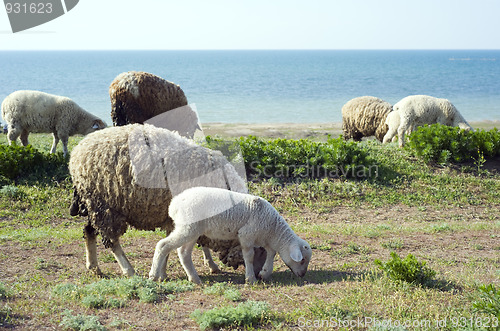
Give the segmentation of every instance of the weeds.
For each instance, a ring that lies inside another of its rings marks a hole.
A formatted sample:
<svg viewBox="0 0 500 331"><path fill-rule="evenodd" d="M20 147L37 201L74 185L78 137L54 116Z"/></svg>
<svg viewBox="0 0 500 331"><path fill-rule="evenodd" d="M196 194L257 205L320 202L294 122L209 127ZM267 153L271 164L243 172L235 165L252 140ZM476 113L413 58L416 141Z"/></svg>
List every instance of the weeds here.
<svg viewBox="0 0 500 331"><path fill-rule="evenodd" d="M427 285L437 273L435 271L425 266L426 262L420 262L411 254L409 254L402 260L397 253L391 251L391 260L384 263L377 259L374 262L388 277L395 281L402 281L414 284Z"/></svg>
<svg viewBox="0 0 500 331"><path fill-rule="evenodd" d="M206 288L205 288L203 292L204 294L220 296L224 296L227 299L233 301L240 301L242 297L241 292L235 288L226 283L216 283Z"/></svg>
<svg viewBox="0 0 500 331"><path fill-rule="evenodd" d="M492 315L497 318L497 323L500 318L500 290L497 290L493 283L488 285L481 285L479 288L480 300L474 302L473 305L474 311L477 312Z"/></svg>
<svg viewBox="0 0 500 331"><path fill-rule="evenodd" d="M66 330L98 330L96 331L107 330L100 322L97 316L87 315L72 315L72 311L67 310L64 312L64 316L59 326Z"/></svg>
<svg viewBox="0 0 500 331"><path fill-rule="evenodd" d="M249 301L238 304L236 307L228 306L217 308L203 312L198 309L191 314L191 318L196 321L202 330L209 328L234 327L241 326L249 327L259 324L264 324L269 316L270 312L269 304L261 301Z"/></svg>
<svg viewBox="0 0 500 331"><path fill-rule="evenodd" d="M96 309L107 308L118 308L126 306L127 300L137 299L141 302L151 303L158 301L161 295L165 295L193 290L194 285L186 281L179 281L162 283L158 283L137 276L132 278L122 279L106 279L83 286L79 286L69 283L60 284L55 287L52 292L56 296L67 300L80 302L83 306Z"/></svg>

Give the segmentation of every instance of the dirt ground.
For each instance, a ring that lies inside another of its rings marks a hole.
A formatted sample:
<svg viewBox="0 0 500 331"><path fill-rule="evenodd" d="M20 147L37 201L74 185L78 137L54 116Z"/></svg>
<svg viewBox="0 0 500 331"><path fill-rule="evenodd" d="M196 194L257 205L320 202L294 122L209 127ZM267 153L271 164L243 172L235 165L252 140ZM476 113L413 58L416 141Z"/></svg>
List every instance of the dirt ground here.
<svg viewBox="0 0 500 331"><path fill-rule="evenodd" d="M480 261L483 268L489 261L499 263L500 231L476 230L472 232L456 230L432 233L393 230L386 234L363 235L346 233L333 236L322 232L296 233L309 241L313 248L314 257L305 278L296 280L280 259L276 260L276 269L270 282L255 289L244 285L244 268L236 270L222 267L222 275L212 275L202 264L201 250L195 250L193 259L203 282L229 281L239 287L244 299L263 300L271 303L274 310L288 310L287 305L299 306L300 292L315 288L315 297L321 297L321 292L339 285L351 276L369 270L374 259L385 260L392 249L383 246L388 242L397 242L401 245L396 249L400 256L417 252L417 258L427 261L431 267L448 281L442 287L449 287L454 291L460 291L460 285L453 284L459 277L453 275L469 272L467 266L474 261ZM41 290L16 293L12 300L25 300L25 310L17 314L10 328L18 330L47 329L58 329L58 320L52 317L68 308L82 314L98 316L101 323L107 324L118 318L139 330L197 329L198 325L188 316L196 309L217 307L223 304L220 297L205 295L201 289L178 294L173 298L164 296L157 304L147 304L132 300L123 308L116 309L88 310L76 304L68 306L43 307L46 311L38 311L30 302L50 302L53 298L50 291L55 285L65 282L80 284L83 278L92 281L94 276L86 270L83 239L65 244L55 239L35 242L2 241L0 257L0 278L6 285L24 281ZM499 222L498 206L477 206L441 208L397 206L374 208L356 207L340 207L330 211L318 213L306 210L298 215L285 215L291 225L306 222L312 225L334 224L340 229L347 224L378 227L383 229L409 225L436 224L443 222L453 225L463 222ZM154 248L159 237L134 237L124 237L123 247L140 276L147 276ZM105 277L117 277L120 272L118 265L99 242L98 249L100 265ZM185 275L175 255L169 261L168 274L171 279L185 279ZM494 273L479 273L471 276L474 282L489 283L496 281ZM74 226L79 221L62 219L55 226L67 225Z"/></svg>

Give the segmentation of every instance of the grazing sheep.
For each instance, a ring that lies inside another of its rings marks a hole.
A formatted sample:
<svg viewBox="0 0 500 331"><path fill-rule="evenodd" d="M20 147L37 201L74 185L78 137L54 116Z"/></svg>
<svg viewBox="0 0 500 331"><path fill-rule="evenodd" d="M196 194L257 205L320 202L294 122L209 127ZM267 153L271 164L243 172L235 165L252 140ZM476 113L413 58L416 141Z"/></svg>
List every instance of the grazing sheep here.
<svg viewBox="0 0 500 331"><path fill-rule="evenodd" d="M212 239L231 240L238 239L242 247L246 273L246 280L249 284L257 281L253 267L254 253L254 247L264 247L267 253L267 257L264 266L257 276L264 280L269 278L273 270L274 257L277 251L286 264L296 276L303 277L306 273L312 252L310 247L306 241L298 237L270 203L260 197L212 187L194 187L186 190L172 199L169 209L169 216L173 219L174 229L167 238L160 240L157 244L149 277L154 280L166 278L165 269L165 257L174 249L178 248L178 255L190 281L200 284L201 281L194 267L191 257L193 247L198 237L204 235Z"/></svg>
<svg viewBox="0 0 500 331"><path fill-rule="evenodd" d="M21 141L24 146L28 145L28 136L30 132L37 133L53 133L53 144L50 152L54 154L60 138L63 144L64 157L68 154L67 144L69 136L77 134L84 135L106 127L106 123L99 118L89 113L76 104L74 101L66 97L48 94L43 92L22 90L11 93L6 97L1 106L3 119L8 123L8 135L9 145L13 142L20 136Z"/></svg>
<svg viewBox="0 0 500 331"><path fill-rule="evenodd" d="M374 136L381 142L388 129L385 124L385 118L392 110L392 106L387 102L378 98L370 96L364 96L352 99L345 104L342 108L342 127L344 135L344 139L347 140L351 138L356 141L360 141L362 137Z"/></svg>
<svg viewBox="0 0 500 331"><path fill-rule="evenodd" d="M84 230L86 242L87 268L99 272L96 251L96 236L98 232L101 236L105 247L111 249L122 270L125 275L133 275L134 271L120 246L119 239L125 232L129 226L144 230L164 229L169 233L173 228L172 220L168 217L168 207L172 197L193 186L214 186L247 193L246 182L237 174L234 168L220 153L197 145L192 141L181 137L176 133L150 125L133 124L125 126L109 128L89 135L85 138L73 149L69 163L69 169L72 176L75 191L70 215L88 216L88 223ZM225 255L230 255L228 263L236 268L242 263L241 250L238 242L225 242L205 240L203 244L208 245L215 250L223 249ZM218 272L218 267L211 261L210 266L213 272ZM264 262L256 260L256 269L259 264Z"/></svg>
<svg viewBox="0 0 500 331"><path fill-rule="evenodd" d="M111 114L112 121L115 126L120 126L137 123L141 124L157 115L188 104L186 97L180 86L159 77L150 73L144 72L129 71L121 74L116 77L110 85L109 92L112 107Z"/></svg>
<svg viewBox="0 0 500 331"><path fill-rule="evenodd" d="M391 141L397 132L400 147L403 147L405 142L404 140L405 134L410 134L417 127L426 124L433 124L438 123L450 126L457 126L465 130L471 130L471 127L455 107L449 100L437 98L425 95L413 95L404 98L394 105L394 111L399 112L399 124L396 116L389 123L389 130L382 141L385 143Z"/></svg>

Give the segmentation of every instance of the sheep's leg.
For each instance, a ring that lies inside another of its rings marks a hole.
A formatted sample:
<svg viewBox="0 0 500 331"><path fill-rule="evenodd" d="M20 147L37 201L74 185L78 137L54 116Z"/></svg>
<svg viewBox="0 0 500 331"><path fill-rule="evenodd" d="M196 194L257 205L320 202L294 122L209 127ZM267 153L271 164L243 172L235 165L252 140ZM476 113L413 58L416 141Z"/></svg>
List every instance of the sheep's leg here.
<svg viewBox="0 0 500 331"><path fill-rule="evenodd" d="M53 135L53 142L50 152L52 154L56 152L56 149L59 141L59 137L58 137L57 133L54 132Z"/></svg>
<svg viewBox="0 0 500 331"><path fill-rule="evenodd" d="M398 128L398 131L399 147L403 147L404 145L405 134L408 128L408 127L406 124L406 122L402 122Z"/></svg>
<svg viewBox="0 0 500 331"><path fill-rule="evenodd" d="M188 277L189 281L197 284L201 284L201 280L195 269L192 259L192 251L194 246L196 242L196 238L195 240L187 243L178 248L177 250L180 261Z"/></svg>
<svg viewBox="0 0 500 331"><path fill-rule="evenodd" d="M61 139L61 141L63 145L63 154L65 158L68 154L68 146L67 148L68 142L68 138L70 137L66 136L62 136Z"/></svg>
<svg viewBox="0 0 500 331"><path fill-rule="evenodd" d="M165 258L166 259L161 260L158 267L160 273L158 279L162 280L167 278L166 273L166 269L168 262L169 254L167 254Z"/></svg>
<svg viewBox="0 0 500 331"><path fill-rule="evenodd" d="M202 233L190 233L182 227L177 227L168 237L161 240L157 243L153 259L151 270L149 274L149 278L153 280L161 279L163 266L166 265L166 258L170 252L174 249L181 247L182 245L197 239Z"/></svg>
<svg viewBox="0 0 500 331"><path fill-rule="evenodd" d="M253 246L243 246L243 243L242 246L242 253L245 265L245 274L246 282L250 284L257 282L257 278L256 278L253 265L254 255L254 250ZM241 240L240 238L240 242L242 242Z"/></svg>
<svg viewBox="0 0 500 331"><path fill-rule="evenodd" d="M385 135L383 139L383 143L387 143L392 140L393 141L394 141L396 136L397 128L391 127L390 127L388 131Z"/></svg>
<svg viewBox="0 0 500 331"><path fill-rule="evenodd" d="M266 248L266 260L263 266L261 271L259 273L259 277L263 280L267 280L270 276L273 270L274 256L275 258L276 251L275 251L270 248Z"/></svg>
<svg viewBox="0 0 500 331"><path fill-rule="evenodd" d="M112 252L121 269L123 274L130 277L134 275L135 273L134 269L128 260L118 240L112 242Z"/></svg>
<svg viewBox="0 0 500 331"><path fill-rule="evenodd" d="M96 233L94 228L89 224L84 228L84 235L86 247L86 268L93 271L100 276L101 272L98 266L97 256L96 237Z"/></svg>
<svg viewBox="0 0 500 331"><path fill-rule="evenodd" d="M207 247L202 246L203 253L204 259L204 265L208 266L213 274L219 273L221 272L217 264L214 262L209 248Z"/></svg>
<svg viewBox="0 0 500 331"><path fill-rule="evenodd" d="M24 130L21 132L20 139L23 146L27 146L29 143L28 139L29 133L27 130Z"/></svg>

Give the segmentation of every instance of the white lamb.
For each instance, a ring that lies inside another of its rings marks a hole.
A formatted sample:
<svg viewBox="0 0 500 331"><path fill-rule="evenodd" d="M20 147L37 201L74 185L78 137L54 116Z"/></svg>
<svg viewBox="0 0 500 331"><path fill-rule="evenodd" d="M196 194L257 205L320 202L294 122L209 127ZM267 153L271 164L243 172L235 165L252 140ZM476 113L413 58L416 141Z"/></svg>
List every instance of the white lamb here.
<svg viewBox="0 0 500 331"><path fill-rule="evenodd" d="M165 269L166 257L172 250L177 248L179 258L190 281L200 284L201 281L194 267L191 257L192 250L197 238L202 235L212 239L232 240L237 238L241 244L245 267L246 281L251 284L257 281L253 268L254 247L264 247L267 253L267 257L263 267L257 276L264 280L269 278L273 270L274 257L277 251L286 264L296 276L304 277L312 254L311 248L306 241L298 237L270 203L259 197L218 188L200 187L195 187L186 190L172 199L169 209L169 216L174 220L174 229L167 238L161 240L157 243L149 278L155 280L166 278Z"/></svg>
<svg viewBox="0 0 500 331"><path fill-rule="evenodd" d="M9 144L11 144L20 136L21 141L24 146L29 145L28 136L30 132L45 133L53 133L53 144L50 152L55 153L59 139L62 140L64 156L68 155L68 150L67 145L69 136L77 134L84 135L106 127L106 123L99 118L89 113L76 104L74 101L66 97L49 94L38 91L21 90L12 93L4 99L1 106L3 119L8 123L8 136Z"/></svg>
<svg viewBox="0 0 500 331"><path fill-rule="evenodd" d="M389 129L382 142L386 143L392 140L397 132L400 147L404 147L404 141L405 133L409 134L417 127L426 124L433 124L438 123L450 126L457 126L465 130L473 130L467 122L455 107L449 100L437 98L425 95L413 95L404 98L393 106L394 111L399 112L399 118L393 114L392 121L389 117L387 122Z"/></svg>

